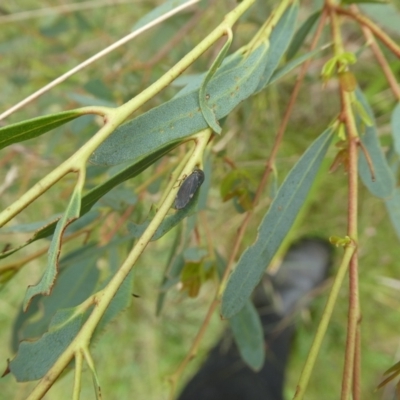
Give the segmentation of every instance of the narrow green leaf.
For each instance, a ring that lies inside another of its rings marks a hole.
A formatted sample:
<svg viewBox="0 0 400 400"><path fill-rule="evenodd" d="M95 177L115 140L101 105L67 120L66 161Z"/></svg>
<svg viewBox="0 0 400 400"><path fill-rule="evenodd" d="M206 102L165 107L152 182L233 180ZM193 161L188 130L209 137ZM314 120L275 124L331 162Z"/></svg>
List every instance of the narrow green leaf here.
<svg viewBox="0 0 400 400"><path fill-rule="evenodd" d="M37 296L32 302L27 312L20 311L13 326L12 343L12 347L16 351L19 341L28 339L31 340L39 338L48 330L51 320L54 316L57 310L70 308L78 305L89 297L93 292L97 284L99 277L99 271L96 265L98 255L98 251L91 254L86 251L95 247L92 245L81 248L75 253L73 258L67 257L60 261L60 273L50 296ZM75 258L78 254L82 255L81 259Z"/></svg>
<svg viewBox="0 0 400 400"><path fill-rule="evenodd" d="M253 290L260 280L265 270L292 226L305 200L318 171L332 138L332 129L328 128L320 137L315 140L292 169L284 181L259 227L257 239L253 245L245 250L238 262L236 268L228 279L227 286L223 295L221 313L224 318L230 318L242 309L251 295Z"/></svg>
<svg viewBox="0 0 400 400"><path fill-rule="evenodd" d="M268 85L272 75L278 66L282 58L292 39L294 33L299 6L296 1L292 6L288 8L273 30L270 37L267 61L262 75L256 90L256 93L264 89Z"/></svg>
<svg viewBox="0 0 400 400"><path fill-rule="evenodd" d="M206 93L207 85L218 69L225 58L228 51L231 45L232 41L232 35L230 35L219 53L213 63L210 69L206 74L205 78L200 87L199 94L199 102L202 113L204 118L207 122L211 129L216 133L220 134L222 130L221 126L219 124L215 114L213 110L208 106L209 95Z"/></svg>
<svg viewBox="0 0 400 400"><path fill-rule="evenodd" d="M87 114L78 109L47 115L5 126L0 128L0 149L4 148L14 143L20 142L37 137L51 130L68 122L85 114Z"/></svg>
<svg viewBox="0 0 400 400"><path fill-rule="evenodd" d="M259 371L263 367L265 356L265 351L263 329L258 313L253 304L249 299L245 303L243 308L235 315L229 319L230 326L232 330L234 338L242 358L249 367L255 371Z"/></svg>
<svg viewBox="0 0 400 400"><path fill-rule="evenodd" d="M394 109L391 118L391 124L394 147L397 154L400 155L400 103L398 103L396 107Z"/></svg>
<svg viewBox="0 0 400 400"><path fill-rule="evenodd" d="M17 355L9 364L10 370L18 382L23 382L37 380L43 377L72 341L81 328L82 322L83 314L76 314L75 309L59 310L52 319L49 331L42 336L39 340L33 342L25 341L21 342Z"/></svg>
<svg viewBox="0 0 400 400"><path fill-rule="evenodd" d="M372 110L360 89L355 89L356 97L367 113L373 124L372 126L366 126L364 135L360 129L359 129L361 141L368 153L374 169L375 180L373 181L370 169L364 153L360 148L359 152L359 174L364 184L373 195L382 198L387 198L392 195L395 187L395 181L394 176L388 164L380 145L377 133L375 120ZM358 120L358 126L361 127L361 122Z"/></svg>
<svg viewBox="0 0 400 400"><path fill-rule="evenodd" d="M67 226L79 217L81 205L81 185L77 184L69 203L62 217L57 224L53 238L49 248L48 254L47 267L39 283L33 286L29 286L25 295L23 308L26 310L32 298L39 294L49 295L54 284L58 270L58 260L61 246L62 236Z"/></svg>
<svg viewBox="0 0 400 400"><path fill-rule="evenodd" d="M159 150L166 146L176 144L189 139L190 136L199 131L208 127L207 123L202 114L199 104L199 88L196 88L185 94L178 96L119 127L92 155L91 162L100 165L115 165L132 160L138 160ZM235 62L228 69L220 68L206 87L210 98L209 106L213 109L218 120L230 113L239 103L254 93L265 65L267 50L266 45L261 45L247 57L235 57Z"/></svg>
<svg viewBox="0 0 400 400"><path fill-rule="evenodd" d="M296 32L292 41L288 49L286 54L286 58L288 61L294 57L303 44L308 34L314 26L316 22L320 17L322 10L318 10L307 18Z"/></svg>

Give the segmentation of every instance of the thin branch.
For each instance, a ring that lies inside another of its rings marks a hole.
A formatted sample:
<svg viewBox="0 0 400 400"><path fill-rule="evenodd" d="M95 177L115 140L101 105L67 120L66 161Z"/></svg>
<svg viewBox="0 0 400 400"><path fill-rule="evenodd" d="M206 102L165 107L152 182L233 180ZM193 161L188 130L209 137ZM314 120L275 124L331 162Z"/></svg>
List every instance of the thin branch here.
<svg viewBox="0 0 400 400"><path fill-rule="evenodd" d="M361 338L360 325L360 321L358 321L358 324L356 336L356 341L354 361L353 380L353 400L361 400L360 394L361 392L361 384L360 380L361 372Z"/></svg>
<svg viewBox="0 0 400 400"><path fill-rule="evenodd" d="M341 114L346 126L347 138L348 160L348 222L347 235L357 243L358 241L358 148L359 138L353 112L351 93L348 92L344 82L339 79L339 87L341 103ZM349 269L349 303L346 346L345 359L342 382L341 400L348 400L352 392L358 400L360 397L359 388L360 376L355 377L354 374L361 372L354 368L354 361L355 357L357 329L360 316L359 294L358 281L358 256L356 251L351 258ZM340 56L345 52L342 41L340 29L340 21L335 8L330 8L331 26L335 52L335 56L340 60ZM337 64L338 69L343 66Z"/></svg>

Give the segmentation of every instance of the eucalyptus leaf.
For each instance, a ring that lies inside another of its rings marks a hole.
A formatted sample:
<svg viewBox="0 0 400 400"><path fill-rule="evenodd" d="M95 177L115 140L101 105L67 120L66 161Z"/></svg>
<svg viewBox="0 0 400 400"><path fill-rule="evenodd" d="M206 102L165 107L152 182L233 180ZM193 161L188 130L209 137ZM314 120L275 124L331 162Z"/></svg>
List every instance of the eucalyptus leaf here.
<svg viewBox="0 0 400 400"><path fill-rule="evenodd" d="M255 243L244 251L235 269L228 279L227 285L222 297L221 313L224 318L230 318L239 312L244 306L250 297L253 290L262 277L265 269L271 261L293 224L306 198L318 171L332 138L332 129L328 128L322 135L315 140L288 174L261 223L258 229L258 234Z"/></svg>
<svg viewBox="0 0 400 400"><path fill-rule="evenodd" d="M292 41L288 49L286 54L286 58L288 61L294 57L297 53L300 48L303 44L308 34L314 26L316 22L320 17L321 13L321 10L318 10L307 18L296 32Z"/></svg>
<svg viewBox="0 0 400 400"><path fill-rule="evenodd" d="M360 89L355 90L357 99L363 107L369 118L374 124L370 126L365 126L365 133L363 133L361 129L359 129L361 142L368 153L373 165L375 180L373 180L369 165L363 151L359 149L359 161L358 165L359 169L359 174L364 184L372 194L380 198L387 198L391 196L395 187L395 181L394 176L383 152L378 138L374 116L372 110ZM361 127L361 121L358 119L358 126Z"/></svg>
<svg viewBox="0 0 400 400"><path fill-rule="evenodd" d="M50 296L37 296L29 308L28 312L24 312L21 308L13 327L12 342L13 348L16 352L17 346L19 341L28 339L31 341L42 336L48 329L51 321L58 309L64 309L77 306L91 295L96 287L99 276L99 271L96 265L98 251L88 255L87 249L93 248L92 244L79 249L73 259L75 262L71 263L71 256L69 264L67 258L60 261L60 273ZM84 256L79 260L75 260L78 253Z"/></svg>
<svg viewBox="0 0 400 400"><path fill-rule="evenodd" d="M99 165L115 165L132 160L137 160L154 153L167 146L175 145L189 139L191 135L209 126L202 114L199 104L199 87L185 94L175 98L145 113L131 121L117 128L115 132L94 152L91 158L91 163ZM245 58L239 57L235 58L235 66L226 70L221 67L222 72L216 73L208 84L207 91L210 97L209 105L213 110L218 120L222 118L229 113L242 101L252 95L259 81L265 65L267 54L267 47L263 43Z"/></svg>
<svg viewBox="0 0 400 400"><path fill-rule="evenodd" d="M49 295L54 284L58 270L58 260L60 253L62 240L62 236L67 226L79 217L81 205L81 186L77 184L67 207L62 217L58 222L48 252L47 264L46 269L39 283L33 286L29 286L25 295L23 308L26 310L32 298L39 294Z"/></svg>
<svg viewBox="0 0 400 400"><path fill-rule="evenodd" d="M263 328L257 310L251 301L247 300L243 308L235 315L228 320L238 349L243 360L249 367L255 371L259 371L263 366L265 358L265 352Z"/></svg>
<svg viewBox="0 0 400 400"><path fill-rule="evenodd" d="M87 113L77 109L53 114L52 114L31 119L5 126L0 128L0 149L4 148L12 144L28 140L39 136L74 119L86 114Z"/></svg>
<svg viewBox="0 0 400 400"><path fill-rule="evenodd" d="M17 355L9 364L9 368L18 382L23 382L41 379L44 376L73 340L79 331L82 324L83 314L77 314L75 309L59 310L52 319L49 330L38 340L33 342L25 341L21 342Z"/></svg>
<svg viewBox="0 0 400 400"><path fill-rule="evenodd" d="M256 371L260 370L264 364L265 356L264 334L262 324L258 312L252 302L248 300L242 310L228 320L232 331L234 339L239 350L242 359L249 367ZM220 279L222 279L226 266L226 260L215 250L217 272Z"/></svg>

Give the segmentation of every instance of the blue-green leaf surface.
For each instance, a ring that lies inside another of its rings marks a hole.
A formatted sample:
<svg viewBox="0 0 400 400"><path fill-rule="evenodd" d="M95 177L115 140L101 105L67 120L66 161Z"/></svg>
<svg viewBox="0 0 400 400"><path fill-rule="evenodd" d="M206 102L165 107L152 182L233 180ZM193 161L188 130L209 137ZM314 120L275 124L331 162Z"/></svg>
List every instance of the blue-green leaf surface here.
<svg viewBox="0 0 400 400"><path fill-rule="evenodd" d="M168 145L176 144L188 139L193 134L208 127L207 123L202 114L199 104L199 88L195 88L189 92L174 98L158 107L151 110L118 128L92 155L91 162L95 164L106 165L115 165L132 160L138 160L163 148ZM213 109L218 120L225 116L242 101L252 94L257 86L264 68L267 54L267 47L262 44L246 58L240 56L233 58L235 62L229 63L229 68L220 67L207 86L207 92L210 96L209 106Z"/></svg>
<svg viewBox="0 0 400 400"><path fill-rule="evenodd" d="M28 339L31 340L39 338L48 330L51 320L54 316L57 310L70 308L77 306L86 299L93 293L99 278L99 270L96 265L97 259L101 250L91 245L86 245L67 257L60 261L60 273L50 296L38 296L34 298L27 312L25 312L21 309L17 317L13 328L12 343L12 347L16 351L19 341ZM90 252L93 248L98 251Z"/></svg>
<svg viewBox="0 0 400 400"><path fill-rule="evenodd" d="M247 300L242 310L228 320L236 343L242 358L249 367L258 372L263 366L265 357L265 351L263 329L258 313L253 304L250 300Z"/></svg>
<svg viewBox="0 0 400 400"><path fill-rule="evenodd" d="M332 131L330 127L311 145L292 169L283 183L258 229L258 235L255 243L244 251L235 269L229 278L222 299L221 313L224 318L230 318L242 309L250 297L253 290L262 277L265 269L272 259L291 227L305 200L318 171L332 138Z"/></svg>
<svg viewBox="0 0 400 400"><path fill-rule="evenodd" d="M360 89L356 89L356 97L363 107L373 124L372 126L365 126L365 133L359 129L361 141L368 152L372 162L374 170L375 180L372 180L372 175L363 151L359 148L359 174L364 184L373 195L382 198L388 198L393 193L395 186L395 182L393 174L383 152L378 138L374 116L372 110ZM361 121L358 121L358 127L362 125Z"/></svg>
<svg viewBox="0 0 400 400"><path fill-rule="evenodd" d="M81 328L82 322L83 314L76 314L75 309L59 310L53 318L48 332L43 335L39 340L33 342L25 341L21 342L18 352L15 358L9 363L9 367L18 382L37 380L43 377L72 341Z"/></svg>
<svg viewBox="0 0 400 400"><path fill-rule="evenodd" d="M391 120L392 135L393 137L394 147L397 154L400 155L400 103L398 103L396 107L394 109L392 113Z"/></svg>

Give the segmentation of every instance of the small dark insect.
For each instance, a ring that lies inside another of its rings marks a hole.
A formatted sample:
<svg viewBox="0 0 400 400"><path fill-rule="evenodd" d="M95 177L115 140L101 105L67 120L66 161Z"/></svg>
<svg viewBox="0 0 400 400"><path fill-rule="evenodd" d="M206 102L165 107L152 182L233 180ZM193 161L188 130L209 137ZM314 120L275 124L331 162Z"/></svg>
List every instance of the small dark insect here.
<svg viewBox="0 0 400 400"><path fill-rule="evenodd" d="M191 200L203 182L205 177L203 171L199 169L195 169L184 181L181 186L179 190L175 199L174 208L178 210L185 208Z"/></svg>

